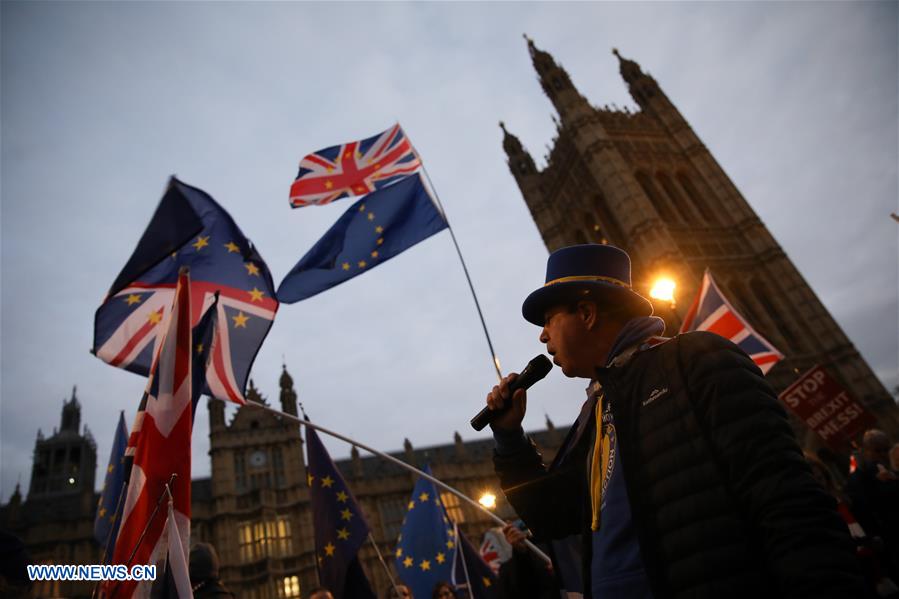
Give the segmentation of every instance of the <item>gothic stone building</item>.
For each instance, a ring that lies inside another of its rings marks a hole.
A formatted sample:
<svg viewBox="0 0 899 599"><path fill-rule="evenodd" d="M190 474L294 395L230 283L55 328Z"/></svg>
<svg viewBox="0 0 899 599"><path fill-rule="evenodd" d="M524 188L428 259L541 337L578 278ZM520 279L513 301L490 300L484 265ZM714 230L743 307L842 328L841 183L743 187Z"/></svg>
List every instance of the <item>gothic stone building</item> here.
<svg viewBox="0 0 899 599"><path fill-rule="evenodd" d="M703 273L708 267L724 293L749 322L787 356L766 375L777 391L782 391L802 373L818 363L837 379L876 416L880 427L899 435L899 413L892 398L722 168L652 76L614 50L622 76L639 112L594 107L578 92L564 68L528 38L528 49L541 86L558 113L557 132L545 166L540 170L518 139L502 126L509 167L549 251L576 243L610 243L627 250L632 258L635 288L648 296L650 278L663 273L678 281L679 303L673 307L656 303L656 312L666 320L669 332L678 330L682 318L701 283ZM806 434L805 444L817 444L813 434ZM797 421L798 433L807 432Z"/></svg>
<svg viewBox="0 0 899 599"><path fill-rule="evenodd" d="M273 413L251 405L240 407L227 423L223 402L209 401L211 477L192 481L191 542L211 542L219 552L222 581L240 598L267 599L305 597L309 589L317 585L312 514L299 426ZM29 493L24 502L18 487L7 505L0 508L0 527L23 539L33 563L56 564L100 564L100 547L93 537L93 522L99 495L94 490L96 447L88 432L79 435L80 405L74 395L63 405L61 430L45 440L39 432ZM374 539L393 573L396 542L416 478L406 471L377 457L362 457L354 447L350 458L336 462L372 528ZM492 439L464 442L457 432L452 444L415 449L407 439L402 450L391 455L419 467L429 462L435 476L470 496L478 497L487 490L501 497L492 464ZM484 531L494 525L484 515L446 492L440 495L449 514L474 544L479 543ZM85 582L36 583L30 595L36 597L91 597L92 585ZM389 581L372 545L362 547L361 562L379 595L387 589ZM292 380L285 367L280 378L280 410L296 416L297 399ZM547 421L547 430L531 434L551 459L565 434ZM495 512L506 518L514 517L511 508L498 496ZM251 402L268 404L251 381L247 396Z"/></svg>

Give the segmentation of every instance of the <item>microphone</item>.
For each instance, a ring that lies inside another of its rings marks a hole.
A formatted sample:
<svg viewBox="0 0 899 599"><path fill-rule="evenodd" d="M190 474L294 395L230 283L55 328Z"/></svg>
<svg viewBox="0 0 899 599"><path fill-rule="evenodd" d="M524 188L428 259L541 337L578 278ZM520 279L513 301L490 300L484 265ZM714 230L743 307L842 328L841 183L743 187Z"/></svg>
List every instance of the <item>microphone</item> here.
<svg viewBox="0 0 899 599"><path fill-rule="evenodd" d="M531 360L521 372L517 378L509 384L510 398L508 403L500 410L492 410L485 406L475 417L471 419L470 423L474 430L480 431L496 417L501 414L505 413L511 406L511 396L517 389L527 389L547 375L554 365L545 355L541 354Z"/></svg>

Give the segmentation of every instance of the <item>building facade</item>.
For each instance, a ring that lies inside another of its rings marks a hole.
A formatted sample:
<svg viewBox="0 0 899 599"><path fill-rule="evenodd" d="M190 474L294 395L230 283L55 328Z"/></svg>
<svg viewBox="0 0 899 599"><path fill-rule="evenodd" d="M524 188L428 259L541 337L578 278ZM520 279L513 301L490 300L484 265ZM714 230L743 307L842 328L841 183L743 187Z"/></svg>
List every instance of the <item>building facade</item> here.
<svg viewBox="0 0 899 599"><path fill-rule="evenodd" d="M810 367L819 364L841 382L878 420L878 425L894 435L899 433L899 412L893 399L722 168L652 76L614 49L621 75L640 111L595 108L581 95L562 66L528 39L529 53L541 86L559 115L553 146L542 169L502 122L503 144L511 171L549 251L576 243L609 243L627 250L632 258L635 289L647 296L652 279L664 274L678 281L678 303L670 307L656 301L656 312L666 320L669 332L678 330L682 318L698 290L705 270L709 268L720 288L748 321L787 356L768 373L768 379L779 393ZM807 444L816 445L816 439L796 422Z"/></svg>

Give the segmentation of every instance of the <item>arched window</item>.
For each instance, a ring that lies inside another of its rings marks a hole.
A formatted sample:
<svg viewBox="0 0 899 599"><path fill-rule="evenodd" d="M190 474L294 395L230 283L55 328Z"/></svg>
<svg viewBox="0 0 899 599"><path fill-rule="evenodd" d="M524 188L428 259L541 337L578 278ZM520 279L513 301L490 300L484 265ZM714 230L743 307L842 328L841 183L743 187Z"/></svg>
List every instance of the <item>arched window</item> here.
<svg viewBox="0 0 899 599"><path fill-rule="evenodd" d="M691 224L695 224L697 219L693 210L692 210L683 194L678 190L667 174L663 172L659 172L656 176L666 194L684 222Z"/></svg>
<svg viewBox="0 0 899 599"><path fill-rule="evenodd" d="M678 221L666 199L661 196L651 179L644 173L639 171L634 174L636 179L647 196L663 220L669 223L676 223Z"/></svg>
<svg viewBox="0 0 899 599"><path fill-rule="evenodd" d="M792 330L779 310L771 299L771 295L767 286L764 282L759 279L755 278L750 283L750 287L755 297L777 329L781 337L788 347L797 347L796 338ZM786 349L782 347L781 350Z"/></svg>
<svg viewBox="0 0 899 599"><path fill-rule="evenodd" d="M687 175L683 171L677 173L676 178L693 204L706 222L714 224L722 224L716 211L711 208L703 197L699 194Z"/></svg>

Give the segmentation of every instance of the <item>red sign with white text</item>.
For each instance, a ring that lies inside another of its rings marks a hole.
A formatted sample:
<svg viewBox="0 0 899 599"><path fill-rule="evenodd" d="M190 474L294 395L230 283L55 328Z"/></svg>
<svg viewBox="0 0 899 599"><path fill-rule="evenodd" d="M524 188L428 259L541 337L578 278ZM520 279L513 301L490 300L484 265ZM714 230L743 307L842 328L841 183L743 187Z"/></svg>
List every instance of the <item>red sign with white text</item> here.
<svg viewBox="0 0 899 599"><path fill-rule="evenodd" d="M838 450L843 450L849 442L861 435L874 421L873 416L859 403L835 380L818 365L805 373L779 396L782 401L829 445Z"/></svg>

